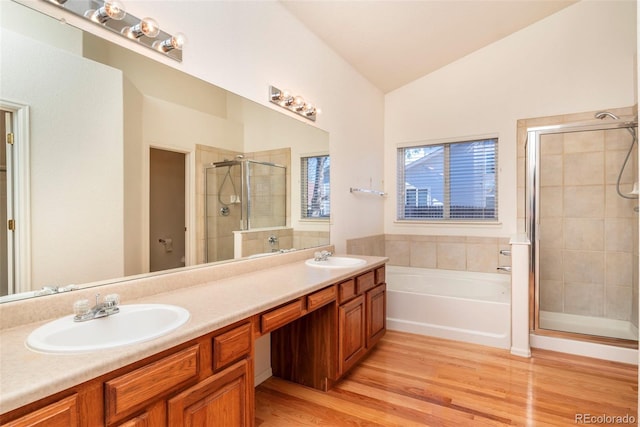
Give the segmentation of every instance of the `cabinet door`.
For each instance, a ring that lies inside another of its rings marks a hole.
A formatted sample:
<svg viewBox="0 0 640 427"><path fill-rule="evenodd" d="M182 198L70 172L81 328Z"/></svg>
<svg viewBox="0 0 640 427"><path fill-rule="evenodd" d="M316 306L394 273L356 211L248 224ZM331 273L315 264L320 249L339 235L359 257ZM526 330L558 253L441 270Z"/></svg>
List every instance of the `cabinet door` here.
<svg viewBox="0 0 640 427"><path fill-rule="evenodd" d="M202 381L177 395L168 401L168 425L173 427L190 426L236 426L240 427L253 425L253 379L249 361L243 360Z"/></svg>
<svg viewBox="0 0 640 427"><path fill-rule="evenodd" d="M63 399L6 424L3 425L9 427L68 427L79 426L77 395L73 395Z"/></svg>
<svg viewBox="0 0 640 427"><path fill-rule="evenodd" d="M342 375L356 363L366 350L365 329L365 300L363 294L353 300L339 307L339 351L338 376Z"/></svg>
<svg viewBox="0 0 640 427"><path fill-rule="evenodd" d="M374 346L384 334L386 330L386 284L382 284L367 292L366 295L366 311L367 315L366 324L366 329L367 333L366 338L367 342L366 343L367 348L370 348Z"/></svg>

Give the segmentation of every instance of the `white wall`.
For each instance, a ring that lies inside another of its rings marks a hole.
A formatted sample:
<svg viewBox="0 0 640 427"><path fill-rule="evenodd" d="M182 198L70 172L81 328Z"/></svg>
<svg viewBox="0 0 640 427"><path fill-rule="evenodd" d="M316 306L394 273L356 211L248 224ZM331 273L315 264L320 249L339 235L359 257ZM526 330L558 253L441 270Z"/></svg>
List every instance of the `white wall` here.
<svg viewBox="0 0 640 427"><path fill-rule="evenodd" d="M519 119L629 106L637 102L635 75L636 37L636 2L600 2L582 1L514 34L386 95L385 100L385 178L390 195L385 204L385 232L404 234L438 234L492 236L510 236L516 232L516 123ZM457 225L408 225L395 223L396 147L399 143L498 133L499 137L499 206L500 224L491 226Z"/></svg>
<svg viewBox="0 0 640 427"><path fill-rule="evenodd" d="M238 2L173 0L157 2L127 0L127 10L138 17L153 16L169 33L184 32L189 39L184 51L182 64L164 58L154 52L131 43L83 19L73 17L47 2L32 0L19 0L23 3L57 17L63 17L71 23L203 79L209 82L274 109L279 108L268 102L268 85L286 88L303 96L323 110L315 125L330 133L330 152L332 156L332 217L331 239L339 252L346 249L345 238L381 234L383 227L383 213L380 199L354 197L348 192L351 186L383 187L383 94L325 45L276 1L242 1Z"/></svg>

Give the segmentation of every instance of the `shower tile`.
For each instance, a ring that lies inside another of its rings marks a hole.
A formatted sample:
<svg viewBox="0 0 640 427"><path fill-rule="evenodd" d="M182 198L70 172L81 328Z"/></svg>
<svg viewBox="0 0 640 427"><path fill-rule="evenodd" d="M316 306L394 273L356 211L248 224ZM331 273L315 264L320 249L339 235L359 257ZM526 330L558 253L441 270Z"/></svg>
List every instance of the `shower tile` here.
<svg viewBox="0 0 640 427"><path fill-rule="evenodd" d="M630 133L625 129L612 129L605 132L605 141L607 150L625 150L625 155L627 150L628 150L632 140Z"/></svg>
<svg viewBox="0 0 640 427"><path fill-rule="evenodd" d="M606 180L606 184L616 184L627 154L627 151L618 151L610 150L606 152L605 160ZM633 157L630 157L625 168L621 178L621 191L626 194L632 190L633 184L636 180L635 178Z"/></svg>
<svg viewBox="0 0 640 427"><path fill-rule="evenodd" d="M552 280L540 280L540 295L539 299L540 309L544 311L562 312L564 304L563 299L564 298L563 291L563 285L562 281Z"/></svg>
<svg viewBox="0 0 640 427"><path fill-rule="evenodd" d="M615 219L607 218L605 221L605 249L608 251L627 252L632 253L634 248L634 239L637 239L637 235L632 235L633 225L633 219Z"/></svg>
<svg viewBox="0 0 640 427"><path fill-rule="evenodd" d="M604 316L604 286L600 284L586 283L566 283L564 289L564 313L591 316Z"/></svg>
<svg viewBox="0 0 640 427"><path fill-rule="evenodd" d="M425 241L412 241L410 244L410 266L414 267L429 268L436 268L437 264L437 246L435 242Z"/></svg>
<svg viewBox="0 0 640 427"><path fill-rule="evenodd" d="M437 244L437 268L441 269L460 270L466 270L466 244L462 243L448 243L439 241Z"/></svg>
<svg viewBox="0 0 640 427"><path fill-rule="evenodd" d="M563 192L564 216L568 218L600 218L604 216L605 193L605 187L601 185L594 185L590 186L567 186Z"/></svg>
<svg viewBox="0 0 640 427"><path fill-rule="evenodd" d="M393 265L404 266L410 266L411 255L410 242L405 240L387 240L385 243L385 251L386 255L389 259L389 264Z"/></svg>
<svg viewBox="0 0 640 427"><path fill-rule="evenodd" d="M540 140L540 154L543 156L554 154L562 154L564 150L563 148L564 134L549 134L547 135L541 135Z"/></svg>
<svg viewBox="0 0 640 427"><path fill-rule="evenodd" d="M632 200L623 198L618 195L615 185L608 185L606 188L605 215L608 218L634 218L636 214L633 209L638 204L638 200Z"/></svg>
<svg viewBox="0 0 640 427"><path fill-rule="evenodd" d="M562 249L564 246L564 239L563 222L562 218L542 218L539 226L540 244L541 247L547 249Z"/></svg>
<svg viewBox="0 0 640 427"><path fill-rule="evenodd" d="M564 277L565 283L570 282L598 284L604 284L604 256L603 252L571 251L563 251Z"/></svg>
<svg viewBox="0 0 640 427"><path fill-rule="evenodd" d="M544 187L551 186L561 186L563 183L563 155L543 155L541 158L539 170L540 170L540 185Z"/></svg>
<svg viewBox="0 0 640 427"><path fill-rule="evenodd" d="M564 154L564 181L565 185L597 185L602 184L604 177L604 159L601 152L591 152L587 153Z"/></svg>
<svg viewBox="0 0 640 427"><path fill-rule="evenodd" d="M604 221L601 219L585 219L569 218L564 220L564 248L571 250L596 251L604 251Z"/></svg>
<svg viewBox="0 0 640 427"><path fill-rule="evenodd" d="M632 311L632 288L615 286L610 287L608 286L605 290L605 315L607 318L627 321L630 320Z"/></svg>
<svg viewBox="0 0 640 427"><path fill-rule="evenodd" d="M583 132L573 132L564 134L564 153L577 153L596 152L600 152L604 150L604 145L605 131L587 131Z"/></svg>
<svg viewBox="0 0 640 427"><path fill-rule="evenodd" d="M633 275L633 256L631 253L619 252L609 252L605 254L606 260L606 286L615 286L632 287Z"/></svg>
<svg viewBox="0 0 640 427"><path fill-rule="evenodd" d="M563 261L562 250L558 249L546 249L540 248L540 263L539 267L540 271L540 280L556 280L560 281L563 280Z"/></svg>
<svg viewBox="0 0 640 427"><path fill-rule="evenodd" d="M541 218L545 218L562 217L564 209L564 198L563 196L564 192L562 187L542 187L540 190L540 198L539 202Z"/></svg>

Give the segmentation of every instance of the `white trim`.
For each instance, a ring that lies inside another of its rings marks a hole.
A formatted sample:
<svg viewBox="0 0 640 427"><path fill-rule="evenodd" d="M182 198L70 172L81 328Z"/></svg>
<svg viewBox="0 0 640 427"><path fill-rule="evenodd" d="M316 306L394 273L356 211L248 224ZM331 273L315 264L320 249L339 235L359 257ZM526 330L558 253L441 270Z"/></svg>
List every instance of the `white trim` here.
<svg viewBox="0 0 640 427"><path fill-rule="evenodd" d="M471 135L456 137L451 137L435 139L425 140L410 141L398 143L396 145L397 148L404 148L443 144L460 142L462 143L467 142L484 140L493 139L499 139L499 133L489 133L491 134Z"/></svg>
<svg viewBox="0 0 640 427"><path fill-rule="evenodd" d="M0 103L0 108L13 113L13 130L14 135L13 160L14 167L13 178L13 199L12 203L13 211L13 217L16 221L17 226L14 232L13 245L13 283L9 283L9 293L19 293L31 290L31 231L30 198L30 173L29 169L30 159L30 135L29 131L30 115L29 106L2 99Z"/></svg>

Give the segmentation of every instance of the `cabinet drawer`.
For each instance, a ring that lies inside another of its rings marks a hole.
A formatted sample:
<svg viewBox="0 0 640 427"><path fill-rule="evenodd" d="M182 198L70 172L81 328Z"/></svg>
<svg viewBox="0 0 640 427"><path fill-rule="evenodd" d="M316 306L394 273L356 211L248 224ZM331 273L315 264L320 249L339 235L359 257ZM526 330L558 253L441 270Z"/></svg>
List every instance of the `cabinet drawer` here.
<svg viewBox="0 0 640 427"><path fill-rule="evenodd" d="M341 303L346 301L352 298L356 295L356 288L354 279L350 279L350 280L343 282L339 284L339 302Z"/></svg>
<svg viewBox="0 0 640 427"><path fill-rule="evenodd" d="M247 323L222 334L218 335L213 338L213 369L216 370L244 357L251 352L252 335L251 334L251 324Z"/></svg>
<svg viewBox="0 0 640 427"><path fill-rule="evenodd" d="M172 355L109 381L105 383L106 415L108 423L116 421L120 417L149 401L160 398L164 394L176 389L191 380L196 380L199 372L198 358L199 354L199 346L195 345Z"/></svg>
<svg viewBox="0 0 640 427"><path fill-rule="evenodd" d="M374 271L371 271L356 277L356 285L357 295L367 291L375 286L375 276Z"/></svg>
<svg viewBox="0 0 640 427"><path fill-rule="evenodd" d="M336 296L336 286L330 286L330 287L323 289L312 294L307 297L307 309L309 312L314 310L330 302L335 300Z"/></svg>
<svg viewBox="0 0 640 427"><path fill-rule="evenodd" d="M304 309L304 304L303 299L297 299L295 301L261 315L261 332L266 333L278 328L302 316Z"/></svg>
<svg viewBox="0 0 640 427"><path fill-rule="evenodd" d="M384 283L385 283L386 279L385 278L385 266L384 266L377 268L375 271L375 284L378 285Z"/></svg>

